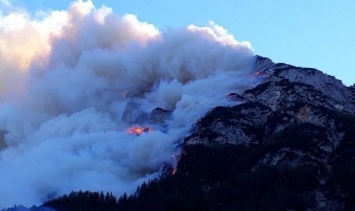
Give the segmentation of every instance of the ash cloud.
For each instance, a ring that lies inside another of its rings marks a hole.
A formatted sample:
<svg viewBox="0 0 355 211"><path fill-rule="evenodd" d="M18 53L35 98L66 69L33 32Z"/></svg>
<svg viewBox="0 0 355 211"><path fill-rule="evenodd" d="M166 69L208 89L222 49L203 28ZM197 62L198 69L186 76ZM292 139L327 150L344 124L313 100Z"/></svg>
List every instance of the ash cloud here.
<svg viewBox="0 0 355 211"><path fill-rule="evenodd" d="M253 52L248 42L239 42L222 27L212 22L208 26L202 27L191 25L187 27L160 31L152 24L139 21L136 16L127 14L122 16L114 14L109 7L96 8L91 1L75 1L64 11L43 12L37 17L33 17L24 11L14 9L13 5L6 5L11 11L3 10L0 17L0 173L0 208L5 208L17 203L29 206L74 190L111 191L118 196L124 192L133 193L139 184L158 175L159 170L164 163L175 163L174 155L180 151L175 147L188 133L192 123L203 116L210 109L219 105L232 105L225 97L232 92L240 92L254 85L256 81L251 72L253 64ZM132 91L142 93L140 98L134 99L147 114L157 107L162 107L172 112L171 117L166 123L166 129L160 131L158 126L152 125L153 131L136 136L126 132L130 124L122 121L122 115L127 104L132 100L124 98L124 94Z"/></svg>

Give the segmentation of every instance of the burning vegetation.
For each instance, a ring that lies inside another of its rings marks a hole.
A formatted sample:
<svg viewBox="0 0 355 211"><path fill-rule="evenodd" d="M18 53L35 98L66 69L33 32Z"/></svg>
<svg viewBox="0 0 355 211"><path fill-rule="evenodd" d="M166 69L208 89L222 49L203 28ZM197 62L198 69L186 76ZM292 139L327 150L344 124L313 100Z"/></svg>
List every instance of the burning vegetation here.
<svg viewBox="0 0 355 211"><path fill-rule="evenodd" d="M264 74L260 71L256 71L258 72L254 73L254 76L262 76Z"/></svg>
<svg viewBox="0 0 355 211"><path fill-rule="evenodd" d="M133 134L140 135L140 134L148 132L153 131L152 128L146 127L133 126L129 128L127 132L129 134Z"/></svg>

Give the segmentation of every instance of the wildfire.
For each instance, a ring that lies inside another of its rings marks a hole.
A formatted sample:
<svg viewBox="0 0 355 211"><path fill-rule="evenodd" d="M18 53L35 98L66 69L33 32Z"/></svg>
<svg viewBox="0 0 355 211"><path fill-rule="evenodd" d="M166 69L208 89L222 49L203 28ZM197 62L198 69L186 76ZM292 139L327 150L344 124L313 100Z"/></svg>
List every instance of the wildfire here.
<svg viewBox="0 0 355 211"><path fill-rule="evenodd" d="M134 126L130 128L129 128L127 132L129 134L133 134L140 135L140 134L152 131L152 128L146 127L142 127Z"/></svg>
<svg viewBox="0 0 355 211"><path fill-rule="evenodd" d="M261 71L259 71L255 73L254 76L259 76L263 74Z"/></svg>
<svg viewBox="0 0 355 211"><path fill-rule="evenodd" d="M172 175L175 175L177 171L177 168L174 168L172 172Z"/></svg>

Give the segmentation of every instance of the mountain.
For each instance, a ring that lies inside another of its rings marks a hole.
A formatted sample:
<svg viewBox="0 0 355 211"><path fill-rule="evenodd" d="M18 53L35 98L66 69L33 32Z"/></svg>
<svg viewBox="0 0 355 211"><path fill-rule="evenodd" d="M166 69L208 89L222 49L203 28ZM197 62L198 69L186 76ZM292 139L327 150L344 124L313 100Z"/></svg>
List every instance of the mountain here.
<svg viewBox="0 0 355 211"><path fill-rule="evenodd" d="M231 93L226 97L236 105L228 107L216 107L195 123L190 132L181 145L181 154L177 166L165 166L161 178L145 183L137 189L137 193L131 196L122 195L117 202L109 195L104 198L104 194L85 192L72 193L47 202L43 205L60 210L224 210L301 210L309 209L324 210L355 210L355 136L355 86L347 87L341 81L318 70L279 63L275 64L268 58L256 56L254 71L260 82L257 86L241 94ZM158 114L166 112L159 110Z"/></svg>

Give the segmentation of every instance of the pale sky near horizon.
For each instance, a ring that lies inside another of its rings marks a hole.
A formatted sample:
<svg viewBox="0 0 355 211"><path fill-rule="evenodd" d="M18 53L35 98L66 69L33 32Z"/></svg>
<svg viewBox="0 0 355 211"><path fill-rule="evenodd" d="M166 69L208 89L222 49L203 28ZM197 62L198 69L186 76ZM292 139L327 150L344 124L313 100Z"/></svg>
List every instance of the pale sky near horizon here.
<svg viewBox="0 0 355 211"><path fill-rule="evenodd" d="M223 27L236 37L240 41L245 40L250 41L256 54L271 58L275 62L283 62L298 66L310 67L319 69L342 80L344 84L351 85L355 83L355 55L352 50L355 46L355 0L336 1L332 0L272 0L268 1L252 0L247 1L237 0L226 0L222 1L210 0L197 0L193 1L183 0L177 1L167 0L163 1L153 0L144 2L137 0L93 0L96 7L106 6L111 7L116 14L136 14L139 20L151 23L161 30L193 24L200 26L207 25L210 20ZM59 10L66 9L72 0L55 0L51 1L39 0L28 1L22 0L9 1L13 4L23 7L32 12L40 10Z"/></svg>

